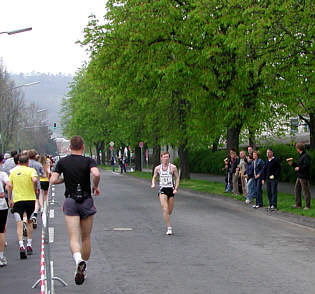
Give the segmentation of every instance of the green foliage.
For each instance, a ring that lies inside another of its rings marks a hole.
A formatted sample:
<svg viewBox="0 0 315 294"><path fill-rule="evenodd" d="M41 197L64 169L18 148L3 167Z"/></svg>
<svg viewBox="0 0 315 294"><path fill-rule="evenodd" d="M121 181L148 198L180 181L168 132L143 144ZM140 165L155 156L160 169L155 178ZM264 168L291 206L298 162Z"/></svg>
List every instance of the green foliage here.
<svg viewBox="0 0 315 294"><path fill-rule="evenodd" d="M111 0L106 3L107 11L102 25L93 15L84 31L84 38L81 42L90 53L91 61L78 72L71 87L68 100L64 102L64 125L67 134L79 133L91 144L114 142L136 146L139 141L144 141L151 147L158 144L170 144L175 147L202 148L201 153L214 163L214 168L206 164L199 169L209 172L221 173L224 154L209 155L209 151L204 149L226 133L226 129L238 126L258 134L264 130L276 130L280 120L289 112L297 114L313 113L314 103L312 65L314 27L311 22L313 7L312 1L282 1L221 0L173 1L164 0L148 1L131 0L127 1ZM195 159L199 159L198 155L193 155L189 162ZM292 177L288 171L287 180Z"/></svg>
<svg viewBox="0 0 315 294"><path fill-rule="evenodd" d="M225 173L226 172L221 169L224 167L224 160L227 156L227 154L225 150L221 150L216 152L212 152L212 151L208 149L205 149L201 150L190 150L189 157L189 163L191 168L191 172L200 173L207 173L211 174L224 175Z"/></svg>

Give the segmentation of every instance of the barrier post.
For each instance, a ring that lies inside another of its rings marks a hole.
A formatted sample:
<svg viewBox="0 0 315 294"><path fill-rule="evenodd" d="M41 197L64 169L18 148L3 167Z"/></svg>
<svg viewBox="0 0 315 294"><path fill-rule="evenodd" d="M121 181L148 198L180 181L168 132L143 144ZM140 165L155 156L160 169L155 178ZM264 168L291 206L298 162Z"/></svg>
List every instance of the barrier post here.
<svg viewBox="0 0 315 294"><path fill-rule="evenodd" d="M53 204L55 203L54 198L54 192L52 196L51 190L52 188L50 185L48 192L48 198L45 200L44 198L44 206L42 216L42 226L41 247L40 270L40 279L35 282L32 288L36 288L40 283L41 289L41 294L54 294L53 279L58 281L65 286L69 286L66 282L60 278L55 276L52 276L51 263L49 235L49 221L50 203Z"/></svg>

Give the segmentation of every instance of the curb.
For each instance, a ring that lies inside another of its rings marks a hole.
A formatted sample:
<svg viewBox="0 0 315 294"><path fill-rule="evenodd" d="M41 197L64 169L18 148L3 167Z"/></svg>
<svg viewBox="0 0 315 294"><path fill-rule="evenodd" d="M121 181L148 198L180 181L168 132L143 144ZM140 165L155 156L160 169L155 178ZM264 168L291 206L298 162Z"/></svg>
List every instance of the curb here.
<svg viewBox="0 0 315 294"><path fill-rule="evenodd" d="M191 190L190 189L180 188L180 192L181 191L192 194L195 196L199 196L209 198L215 200L226 201L232 203L236 205L242 209L247 209L252 212L258 213L267 216L279 219L284 222L290 223L308 229L315 230L315 218L311 217L293 214L287 212L279 211L279 210L271 212L264 209L255 210L249 205L247 205L243 202L237 199L232 198L227 196L223 196L216 194L214 194L203 192ZM150 182L150 180L129 175L125 174L129 177L132 177L137 180L143 182Z"/></svg>

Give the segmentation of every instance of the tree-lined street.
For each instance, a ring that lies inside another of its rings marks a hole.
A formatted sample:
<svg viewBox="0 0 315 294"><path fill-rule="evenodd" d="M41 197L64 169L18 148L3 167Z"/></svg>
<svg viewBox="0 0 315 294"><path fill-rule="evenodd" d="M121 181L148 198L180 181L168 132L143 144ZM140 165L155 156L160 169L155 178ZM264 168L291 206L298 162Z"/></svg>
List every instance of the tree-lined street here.
<svg viewBox="0 0 315 294"><path fill-rule="evenodd" d="M66 288L55 282L56 293L105 293L109 294L124 293L133 294L146 293L155 294L165 293L169 294L178 293L213 294L222 293L312 293L315 286L313 275L315 271L315 233L314 229L287 222L259 211L248 209L237 202L189 192L180 191L175 200L175 211L172 217L174 236L166 236L159 202L148 181L103 171L100 188L102 195L94 198L97 210L92 236L92 255L88 265L88 279L82 286L75 286L73 279L74 267L73 260L68 248L68 240L60 204L63 200L63 185L56 186L56 200L60 201L59 205L55 205L55 217L50 221L55 231L54 243L51 244L55 275L64 279L70 285ZM1 290L15 282L15 287L8 287L6 293L15 293L19 287L24 288L23 293L38 293L38 289L34 291L30 287L39 272L39 249L36 249L36 254L26 261L21 261L11 253L8 266L4 277L1 281ZM10 219L8 229L8 251L16 250L14 224ZM26 270L23 264L32 262L32 270ZM114 228L131 228L131 231L115 231ZM34 245L39 243L39 235L37 230Z"/></svg>

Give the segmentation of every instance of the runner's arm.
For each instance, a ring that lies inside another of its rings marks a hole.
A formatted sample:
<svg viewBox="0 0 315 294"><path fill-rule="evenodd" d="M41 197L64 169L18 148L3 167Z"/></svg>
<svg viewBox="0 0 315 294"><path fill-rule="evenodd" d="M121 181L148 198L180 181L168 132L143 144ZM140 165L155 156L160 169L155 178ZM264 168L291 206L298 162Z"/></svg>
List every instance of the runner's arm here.
<svg viewBox="0 0 315 294"><path fill-rule="evenodd" d="M173 167L173 173L175 177L175 181L176 179L175 184L174 193L177 193L178 187L179 187L180 179L178 171L175 165Z"/></svg>
<svg viewBox="0 0 315 294"><path fill-rule="evenodd" d="M155 184L156 178L158 174L158 172L159 166L157 166L156 168L155 166L153 177L152 176L151 188L154 189L155 188Z"/></svg>
<svg viewBox="0 0 315 294"><path fill-rule="evenodd" d="M90 170L93 176L93 180L92 178L93 184L92 190L94 194L95 195L99 195L100 192L98 187L100 180L100 176L99 169L96 167L92 167Z"/></svg>
<svg viewBox="0 0 315 294"><path fill-rule="evenodd" d="M60 184L64 182L64 179L62 178L60 178L60 174L56 172L53 172L51 177L50 180L50 184Z"/></svg>

